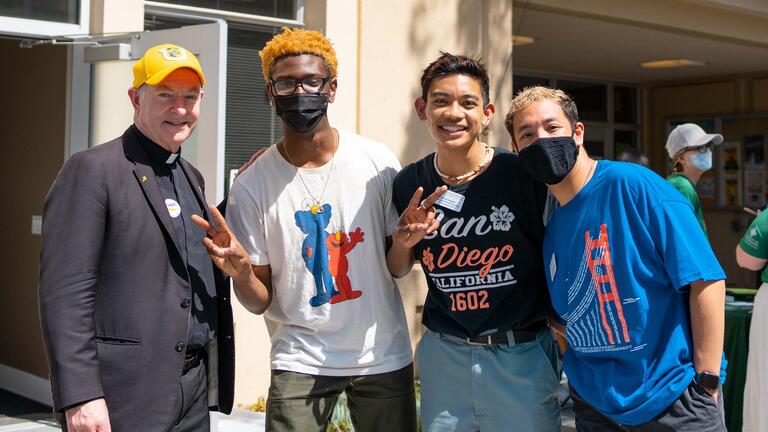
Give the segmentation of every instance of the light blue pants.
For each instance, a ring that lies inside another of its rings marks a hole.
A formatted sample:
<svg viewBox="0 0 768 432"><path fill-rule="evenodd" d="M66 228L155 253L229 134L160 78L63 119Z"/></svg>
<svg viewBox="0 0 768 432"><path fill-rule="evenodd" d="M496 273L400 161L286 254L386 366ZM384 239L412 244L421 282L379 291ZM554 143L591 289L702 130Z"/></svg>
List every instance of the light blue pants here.
<svg viewBox="0 0 768 432"><path fill-rule="evenodd" d="M510 332L510 345L471 345L461 339L427 330L417 349L417 355L421 385L421 414L424 432L465 431L493 431L549 432L560 431L561 423L558 399L559 371L556 345L548 330L541 331L535 341L515 344Z"/></svg>

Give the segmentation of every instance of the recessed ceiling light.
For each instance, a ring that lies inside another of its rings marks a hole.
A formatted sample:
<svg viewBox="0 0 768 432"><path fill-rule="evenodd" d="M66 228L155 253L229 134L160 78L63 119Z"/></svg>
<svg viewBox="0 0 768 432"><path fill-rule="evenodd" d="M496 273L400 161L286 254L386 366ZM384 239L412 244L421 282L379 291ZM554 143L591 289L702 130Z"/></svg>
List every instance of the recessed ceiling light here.
<svg viewBox="0 0 768 432"><path fill-rule="evenodd" d="M643 62L639 65L644 68L654 69L669 68L691 67L696 66L706 66L706 62L694 60L679 58L681 59L672 59L656 60Z"/></svg>
<svg viewBox="0 0 768 432"><path fill-rule="evenodd" d="M528 36L517 35L513 35L512 38L513 46L518 46L531 44L535 42L536 38Z"/></svg>

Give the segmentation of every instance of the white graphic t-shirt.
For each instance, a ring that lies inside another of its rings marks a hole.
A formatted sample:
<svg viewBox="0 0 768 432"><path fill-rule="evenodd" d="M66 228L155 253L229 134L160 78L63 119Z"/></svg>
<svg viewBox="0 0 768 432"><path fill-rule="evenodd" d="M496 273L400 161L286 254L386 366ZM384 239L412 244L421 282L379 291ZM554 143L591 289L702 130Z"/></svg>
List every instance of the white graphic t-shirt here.
<svg viewBox="0 0 768 432"><path fill-rule="evenodd" d="M272 343L271 368L317 375L343 376L376 374L398 370L412 362L411 347L401 297L394 281L387 269L385 237L393 231L398 218L392 202L392 182L400 167L394 155L383 145L348 132L339 131L339 145L333 160L318 168L310 169L297 168L287 161L273 145L250 167L237 178L230 192L226 216L230 228L249 254L252 265L271 265L273 298L264 315Z"/></svg>

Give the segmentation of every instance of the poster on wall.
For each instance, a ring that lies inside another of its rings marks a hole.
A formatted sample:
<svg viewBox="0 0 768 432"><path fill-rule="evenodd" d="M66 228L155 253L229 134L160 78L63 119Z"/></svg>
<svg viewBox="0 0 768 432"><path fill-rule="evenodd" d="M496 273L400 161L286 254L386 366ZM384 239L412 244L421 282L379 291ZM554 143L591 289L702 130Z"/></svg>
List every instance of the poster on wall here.
<svg viewBox="0 0 768 432"><path fill-rule="evenodd" d="M739 191L740 191L738 179L736 178L726 178L724 188L724 206L740 206L740 200Z"/></svg>
<svg viewBox="0 0 768 432"><path fill-rule="evenodd" d="M764 140L764 136L760 133L755 135L746 135L744 138L744 168L748 170L765 170Z"/></svg>
<svg viewBox="0 0 768 432"><path fill-rule="evenodd" d="M722 169L725 174L737 174L740 168L739 159L739 142L727 142L722 145L722 152L723 156L721 160L723 160Z"/></svg>
<svg viewBox="0 0 768 432"><path fill-rule="evenodd" d="M734 207L741 206L742 198L740 152L740 142L725 142L721 147L721 162L718 168L720 176L721 186L720 205L725 206Z"/></svg>
<svg viewBox="0 0 768 432"><path fill-rule="evenodd" d="M696 185L697 192L702 206L716 206L716 179L713 171L709 170L703 174Z"/></svg>
<svg viewBox="0 0 768 432"><path fill-rule="evenodd" d="M744 173L744 205L754 209L759 209L763 207L766 190L765 173L763 170L746 170Z"/></svg>

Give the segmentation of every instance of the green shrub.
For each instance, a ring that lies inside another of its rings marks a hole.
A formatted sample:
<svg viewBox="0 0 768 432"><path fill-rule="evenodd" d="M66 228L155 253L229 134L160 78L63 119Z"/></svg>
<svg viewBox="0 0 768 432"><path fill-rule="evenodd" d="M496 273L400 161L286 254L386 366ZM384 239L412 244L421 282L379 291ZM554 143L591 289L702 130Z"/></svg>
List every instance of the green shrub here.
<svg viewBox="0 0 768 432"><path fill-rule="evenodd" d="M347 394L342 392L338 399L334 409L330 423L327 428L327 432L354 432L355 430L352 424L352 421L347 403ZM418 430L421 431L420 406L420 384L418 380L414 383L415 387L417 414L417 420Z"/></svg>

